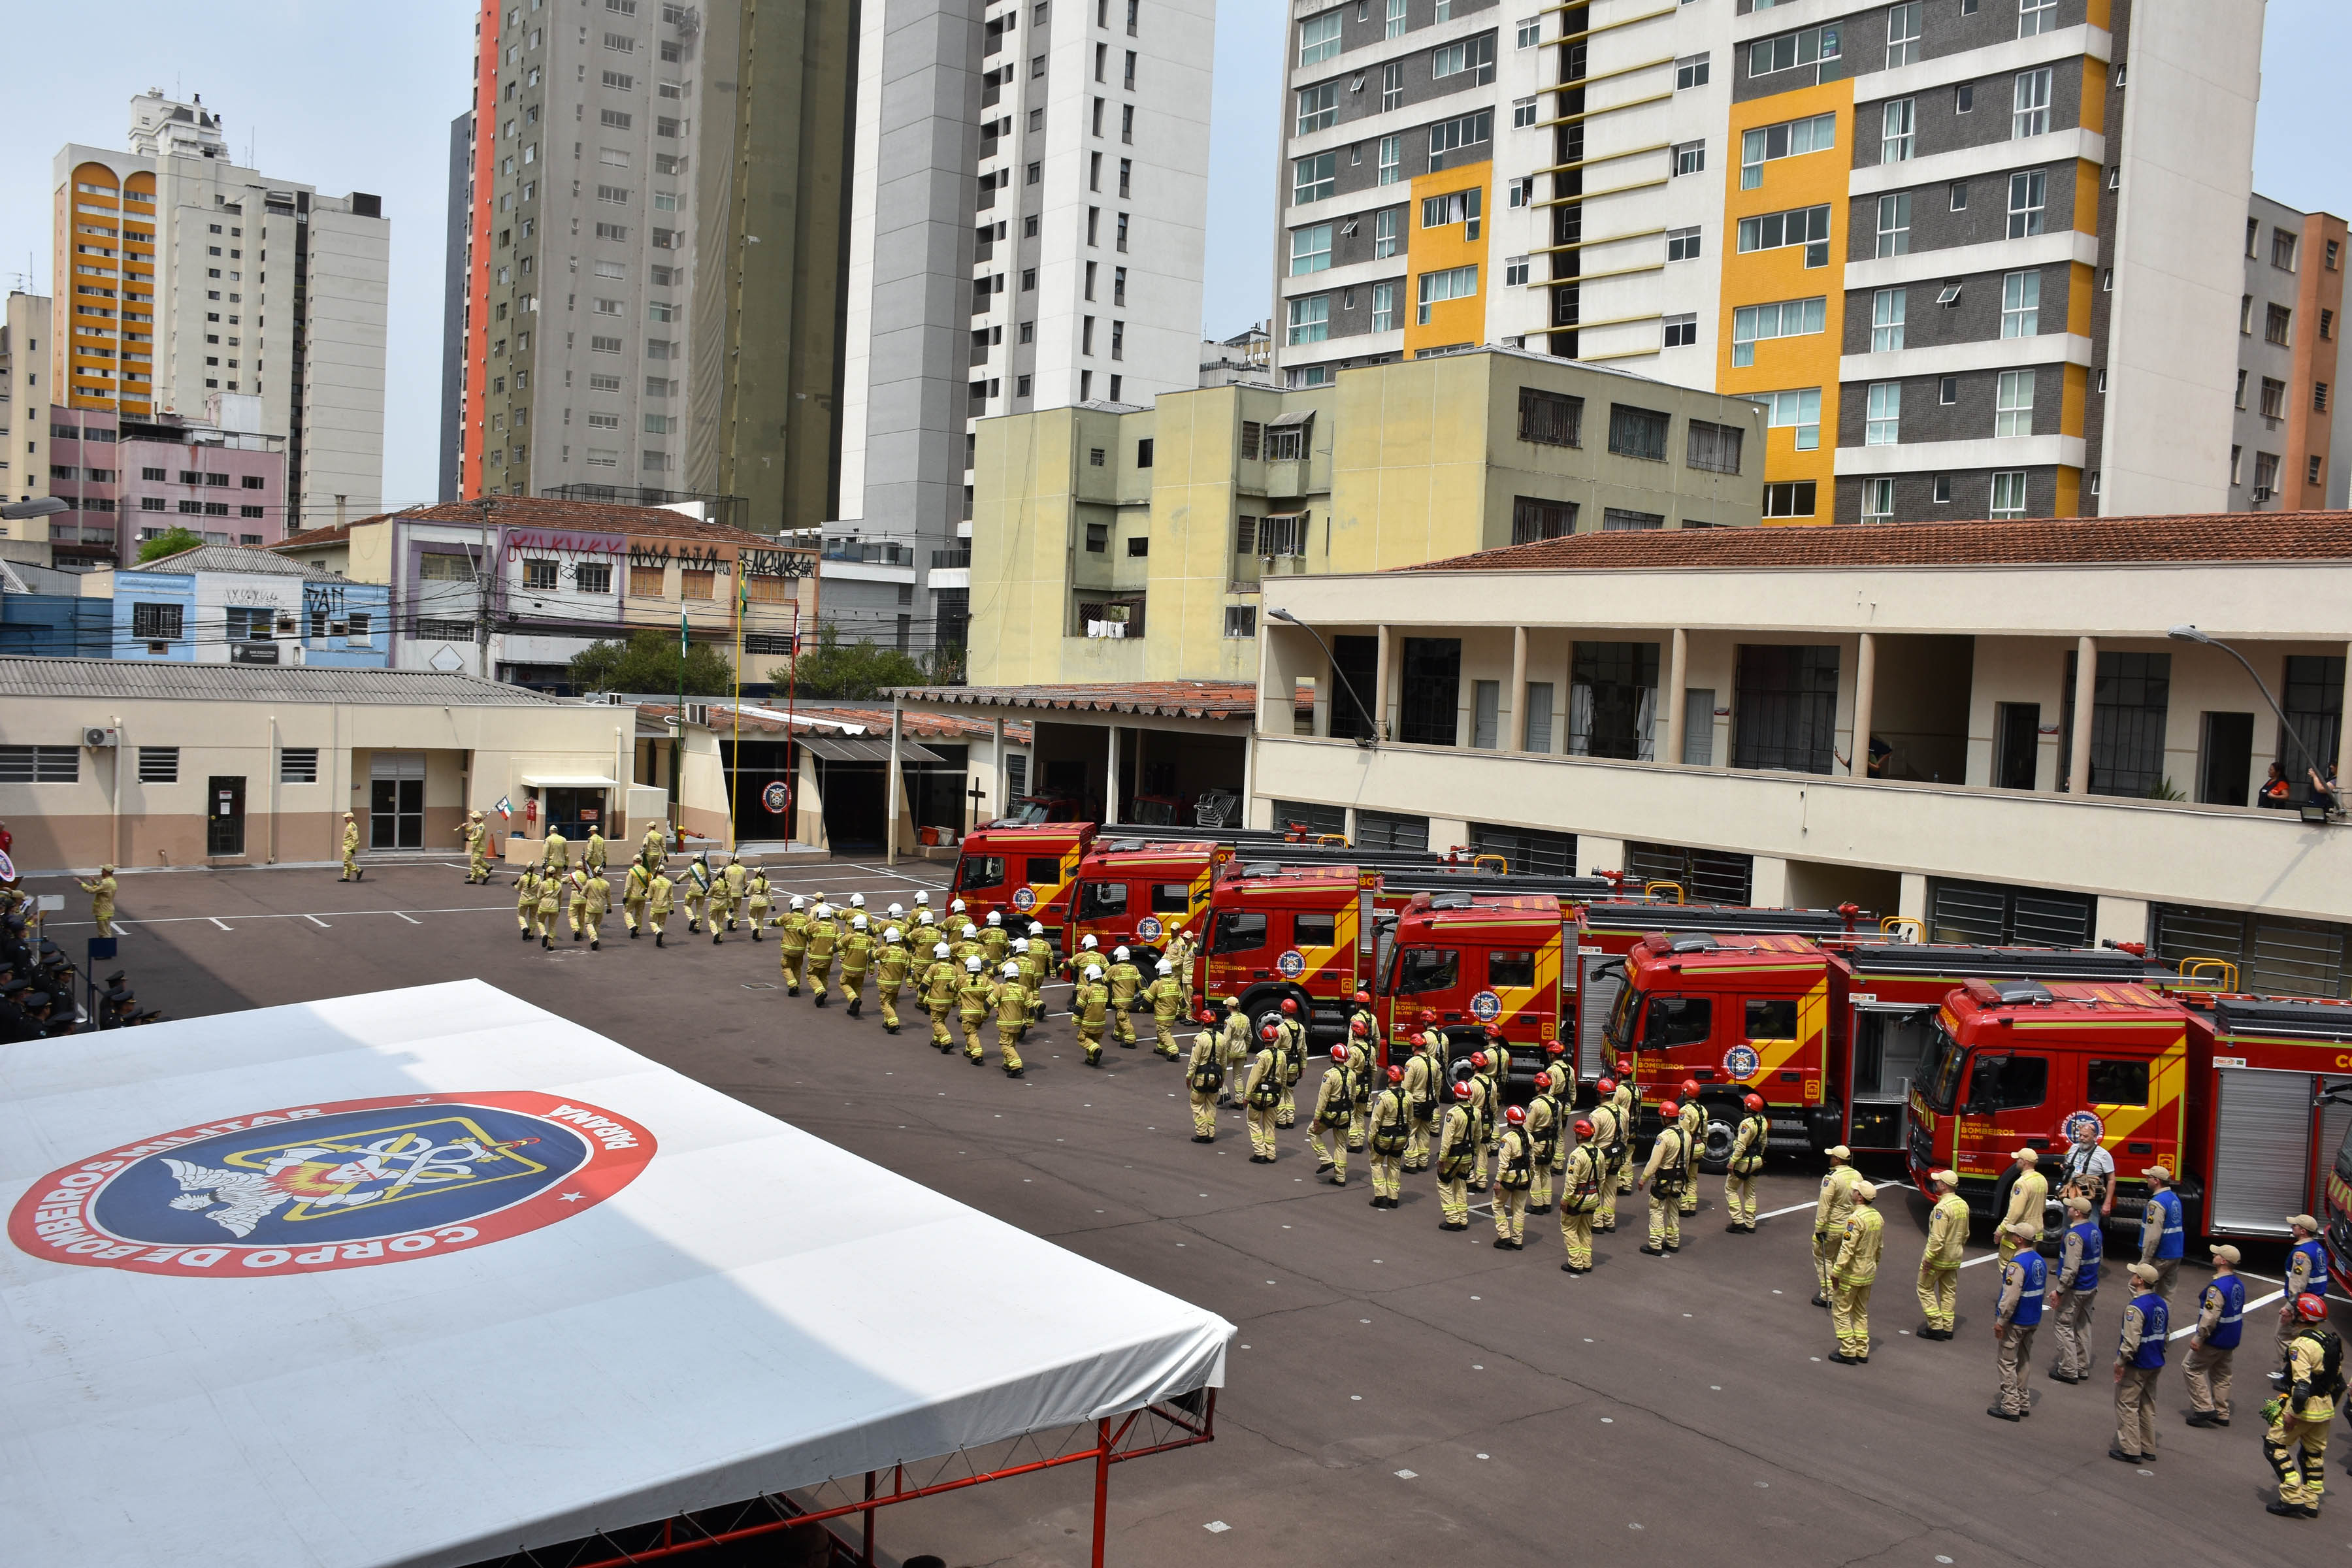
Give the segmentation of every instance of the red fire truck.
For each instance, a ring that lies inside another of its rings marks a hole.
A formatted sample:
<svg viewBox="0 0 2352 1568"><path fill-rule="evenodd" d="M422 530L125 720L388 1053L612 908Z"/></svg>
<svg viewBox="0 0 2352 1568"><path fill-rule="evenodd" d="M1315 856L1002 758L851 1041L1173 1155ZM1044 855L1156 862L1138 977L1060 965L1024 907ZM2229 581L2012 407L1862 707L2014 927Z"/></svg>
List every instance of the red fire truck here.
<svg viewBox="0 0 2352 1568"><path fill-rule="evenodd" d="M974 831L962 841L950 897L962 899L974 923L982 923L987 912L1001 912L1009 922L1015 917L1040 921L1051 931L1064 926L1078 867L1097 835L1092 823L1054 823L1013 827L988 827Z"/></svg>
<svg viewBox="0 0 2352 1568"><path fill-rule="evenodd" d="M1342 1028L1356 989L1371 984L1378 913L1402 903L1402 895L1383 893L1379 871L1349 867L1282 868L1266 875L1222 875L1213 885L1210 929L1195 963L1196 994L1205 998L1238 997L1245 1013L1256 1021L1276 1015L1285 998L1296 1000L1311 1034Z"/></svg>
<svg viewBox="0 0 2352 1568"><path fill-rule="evenodd" d="M1078 952L1082 938L1091 934L1105 952L1122 944L1155 957L1163 950L1171 923L1180 922L1199 937L1218 868L1234 854L1231 845L1210 841L1177 842L1125 838L1097 839L1077 867L1076 891L1061 937L1065 954Z"/></svg>

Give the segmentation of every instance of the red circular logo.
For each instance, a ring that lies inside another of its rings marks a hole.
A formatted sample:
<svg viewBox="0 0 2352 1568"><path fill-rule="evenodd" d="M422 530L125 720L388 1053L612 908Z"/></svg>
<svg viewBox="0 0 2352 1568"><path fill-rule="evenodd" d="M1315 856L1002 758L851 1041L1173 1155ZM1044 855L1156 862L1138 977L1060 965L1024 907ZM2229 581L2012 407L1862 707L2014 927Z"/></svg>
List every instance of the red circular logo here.
<svg viewBox="0 0 2352 1568"><path fill-rule="evenodd" d="M28 1187L9 1215L8 1235L19 1250L59 1262L166 1275L221 1278L294 1274L375 1265L478 1247L534 1231L592 1207L630 1184L652 1158L656 1140L640 1123L593 1104L528 1090L375 1098L286 1108L178 1130L100 1153L51 1173Z"/></svg>

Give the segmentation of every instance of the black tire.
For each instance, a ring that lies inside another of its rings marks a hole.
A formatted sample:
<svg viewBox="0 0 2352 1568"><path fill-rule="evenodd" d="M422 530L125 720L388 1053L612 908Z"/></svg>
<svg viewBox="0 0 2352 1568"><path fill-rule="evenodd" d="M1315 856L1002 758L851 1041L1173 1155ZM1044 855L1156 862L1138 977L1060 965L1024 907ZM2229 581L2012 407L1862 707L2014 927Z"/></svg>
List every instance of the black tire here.
<svg viewBox="0 0 2352 1568"><path fill-rule="evenodd" d="M1711 1118L1704 1125L1697 1169L1710 1175L1720 1175L1727 1172L1732 1149L1737 1135L1735 1128L1720 1120Z"/></svg>

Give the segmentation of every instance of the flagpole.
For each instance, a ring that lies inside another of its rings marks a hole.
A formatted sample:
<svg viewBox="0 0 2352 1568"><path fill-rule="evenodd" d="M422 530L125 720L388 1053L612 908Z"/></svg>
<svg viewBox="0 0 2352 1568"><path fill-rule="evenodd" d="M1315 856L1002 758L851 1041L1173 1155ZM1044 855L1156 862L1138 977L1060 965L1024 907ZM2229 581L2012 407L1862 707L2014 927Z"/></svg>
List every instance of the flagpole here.
<svg viewBox="0 0 2352 1568"><path fill-rule="evenodd" d="M740 551L734 564L738 588L735 595L734 700L733 727L734 734L734 777L730 779L728 795L730 809L730 853L732 857L739 848L739 826L736 816L736 795L741 779L740 736L741 670L743 656L743 628L748 584Z"/></svg>
<svg viewBox="0 0 2352 1568"><path fill-rule="evenodd" d="M673 825L673 831L679 851L684 849L683 816L683 765L687 731L684 699L685 668L689 640L688 613L682 592L679 636L679 667L677 683L677 730L672 765L677 817Z"/></svg>

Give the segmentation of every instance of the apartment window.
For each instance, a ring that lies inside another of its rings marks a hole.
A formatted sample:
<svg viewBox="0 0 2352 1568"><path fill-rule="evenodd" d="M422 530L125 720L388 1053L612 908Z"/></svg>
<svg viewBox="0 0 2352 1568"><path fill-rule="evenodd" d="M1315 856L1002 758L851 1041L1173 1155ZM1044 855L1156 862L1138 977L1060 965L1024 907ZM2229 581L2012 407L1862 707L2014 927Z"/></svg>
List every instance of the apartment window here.
<svg viewBox="0 0 2352 1568"><path fill-rule="evenodd" d="M1472 266L1424 272L1419 276L1418 325L1429 325L1433 306L1445 301L1474 297L1477 292L1477 267Z"/></svg>
<svg viewBox="0 0 2352 1568"><path fill-rule="evenodd" d="M1811 28L1750 44L1748 50L1749 77L1753 78L1814 64L1821 60L1839 58L1841 51L1840 29L1835 25Z"/></svg>
<svg viewBox="0 0 2352 1568"><path fill-rule="evenodd" d="M1887 23L1886 68L1892 69L1917 63L1920 58L1921 21L1922 6L1918 0L1911 0L1906 4L1898 4L1889 10Z"/></svg>
<svg viewBox="0 0 2352 1568"><path fill-rule="evenodd" d="M1329 298L1327 294L1289 300L1287 308L1287 344L1292 346L1325 342L1328 335Z"/></svg>
<svg viewBox="0 0 2352 1568"><path fill-rule="evenodd" d="M1804 265L1808 268L1827 266L1831 210L1826 205L1740 219L1738 233L1738 251L1746 253L1798 245L1805 247Z"/></svg>
<svg viewBox="0 0 2352 1568"><path fill-rule="evenodd" d="M1431 57L1433 80L1442 80L1453 75L1471 73L1477 86L1491 83L1494 76L1493 57L1494 36L1487 34L1433 50Z"/></svg>
<svg viewBox="0 0 2352 1568"><path fill-rule="evenodd" d="M1541 42L1541 17L1526 17L1517 23L1516 47L1523 49L1536 47Z"/></svg>
<svg viewBox="0 0 2352 1568"><path fill-rule="evenodd" d="M559 583L559 563L552 559L527 558L523 563L523 587L528 590L543 591L555 591Z"/></svg>
<svg viewBox="0 0 2352 1568"><path fill-rule="evenodd" d="M2010 178L2007 235L2011 239L2039 235L2043 232L2046 203L2046 171L2036 170L2012 174Z"/></svg>
<svg viewBox="0 0 2352 1568"><path fill-rule="evenodd" d="M2265 341L2275 345L2285 346L2289 343L2289 332L2292 312L2288 308L2275 303L2266 304L2264 335Z"/></svg>
<svg viewBox="0 0 2352 1568"><path fill-rule="evenodd" d="M2233 444L2231 453L2229 475L2229 482L2234 488L2242 482L2242 467L2243 447Z"/></svg>
<svg viewBox="0 0 2352 1568"><path fill-rule="evenodd" d="M1424 198L1422 206L1422 226L1427 229L1458 223L1465 225L1465 239L1475 241L1478 235L1482 193L1476 186L1467 190Z"/></svg>
<svg viewBox="0 0 2352 1568"><path fill-rule="evenodd" d="M1569 536L1575 531L1579 509L1578 504L1523 497L1515 497L1510 543L1517 545Z"/></svg>
<svg viewBox="0 0 2352 1568"><path fill-rule="evenodd" d="M1505 266L1505 282L1507 287L1525 287L1530 280L1530 260L1527 256L1507 257Z"/></svg>
<svg viewBox="0 0 2352 1568"><path fill-rule="evenodd" d="M1125 51L1122 88L1131 91L1136 86L1139 56L1138 51Z"/></svg>
<svg viewBox="0 0 2352 1568"><path fill-rule="evenodd" d="M1608 448L1613 454L1660 462L1667 462L1668 414L1633 405L1612 403Z"/></svg>
<svg viewBox="0 0 2352 1568"><path fill-rule="evenodd" d="M1675 87L1678 91L1706 85L1709 79L1710 55L1705 52L1677 59L1675 63Z"/></svg>
<svg viewBox="0 0 2352 1568"><path fill-rule="evenodd" d="M1824 114L1747 131L1742 135L1742 189L1759 188L1762 183L1763 166L1768 162L1834 148L1835 114Z"/></svg>
<svg viewBox="0 0 2352 1568"><path fill-rule="evenodd" d="M2025 516L2027 507L2026 475L2021 469L1995 473L1991 479L1990 513L1992 518L2003 520L2020 519Z"/></svg>
<svg viewBox="0 0 2352 1568"><path fill-rule="evenodd" d="M1882 195L1878 198L1875 255L1881 258L1908 254L1910 247L1911 194L1906 192Z"/></svg>
<svg viewBox="0 0 2352 1568"><path fill-rule="evenodd" d="M1913 157L1916 126L1916 100L1906 98L1887 102L1883 109L1880 161L1883 164L1908 161Z"/></svg>
<svg viewBox="0 0 2352 1568"><path fill-rule="evenodd" d="M2276 494L2281 463L2280 455L2258 451L2254 469L2255 500L2269 500Z"/></svg>
<svg viewBox="0 0 2352 1568"><path fill-rule="evenodd" d="M1663 529L1665 519L1662 514L1611 507L1604 509L1602 530L1608 531L1654 531Z"/></svg>
<svg viewBox="0 0 2352 1568"><path fill-rule="evenodd" d="M1894 481L1892 478L1872 478L1864 480L1861 492L1861 510L1863 521L1866 523L1887 523L1893 521L1894 507Z"/></svg>
<svg viewBox="0 0 2352 1568"><path fill-rule="evenodd" d="M2026 37L2055 30L2058 25L2056 0L2020 0L2019 37ZM2121 86L2121 68L2118 68L2118 86Z"/></svg>
<svg viewBox="0 0 2352 1568"><path fill-rule="evenodd" d="M2324 308L2320 312L2319 335L2323 341L2334 341L2335 335L2333 329L2335 321L2335 310Z"/></svg>
<svg viewBox="0 0 2352 1568"><path fill-rule="evenodd" d="M1335 81L1302 89L1297 94L1297 132L1302 135L1330 127L1336 123L1339 84Z"/></svg>
<svg viewBox="0 0 2352 1568"><path fill-rule="evenodd" d="M1518 438L1531 443L1573 447L1580 446L1581 398L1525 386L1518 391Z"/></svg>
<svg viewBox="0 0 2352 1568"><path fill-rule="evenodd" d="M1999 439L2032 436L2036 373L2030 370L2000 373L1998 384L1994 437Z"/></svg>
<svg viewBox="0 0 2352 1568"><path fill-rule="evenodd" d="M1874 290L1873 298L1872 353L1888 353L1900 351L1905 345L1905 328L1907 307L1907 289L1899 288Z"/></svg>
<svg viewBox="0 0 2352 1568"><path fill-rule="evenodd" d="M2323 381L2314 383L2312 405L2315 412L2327 412L2329 397L2329 384Z"/></svg>
<svg viewBox="0 0 2352 1568"><path fill-rule="evenodd" d="M1480 112L1433 125L1430 132L1430 154L1434 167L1437 160L1455 151L1486 142L1491 139L1491 110Z"/></svg>
<svg viewBox="0 0 2352 1568"><path fill-rule="evenodd" d="M1792 429L1795 450L1814 450L1819 448L1821 393L1819 387L1762 394L1768 411L1768 427Z"/></svg>
<svg viewBox="0 0 2352 1568"><path fill-rule="evenodd" d="M1395 256L1401 248L1403 208L1388 208L1374 214L1373 258L1379 259Z"/></svg>
<svg viewBox="0 0 2352 1568"><path fill-rule="evenodd" d="M2012 140L2045 134L2049 129L2049 114L2053 68L2045 67L2018 73L2015 81L2013 100Z"/></svg>
<svg viewBox="0 0 2352 1568"><path fill-rule="evenodd" d="M1336 152L1298 159L1295 166L1294 205L1307 205L1336 195Z"/></svg>
<svg viewBox="0 0 2352 1568"><path fill-rule="evenodd" d="M1385 37L1391 39L1402 37L1407 29L1407 9L1408 0L1386 0Z"/></svg>
<svg viewBox="0 0 2352 1568"><path fill-rule="evenodd" d="M1702 254L1701 229L1696 226L1669 229L1666 234L1666 260L1671 262L1698 259Z"/></svg>
<svg viewBox="0 0 2352 1568"><path fill-rule="evenodd" d="M1512 179L1507 188L1507 205L1512 208L1524 208L1532 205L1534 196L1534 177L1523 176Z"/></svg>
<svg viewBox="0 0 2352 1568"><path fill-rule="evenodd" d="M1867 389L1865 446L1894 445L1898 443L1901 397L1901 384L1893 382L1872 383Z"/></svg>
<svg viewBox="0 0 2352 1568"><path fill-rule="evenodd" d="M2340 241L2331 239L2326 242L2325 254L2325 266L2327 270L2333 271L2338 269L2340 252Z"/></svg>
<svg viewBox="0 0 2352 1568"><path fill-rule="evenodd" d="M2306 483L2310 485L2319 485L2323 482L2324 458L2316 454L2307 458Z"/></svg>
<svg viewBox="0 0 2352 1568"><path fill-rule="evenodd" d="M2001 333L2002 338L2030 337L2038 335L2038 310L2040 295L2041 275L2035 269L2006 273L2003 279Z"/></svg>
<svg viewBox="0 0 2352 1568"><path fill-rule="evenodd" d="M1735 475L1740 472L1744 432L1740 427L1694 418L1686 421L1686 467L1694 469Z"/></svg>
<svg viewBox="0 0 2352 1568"><path fill-rule="evenodd" d="M1250 638L1255 636L1256 607L1250 605L1229 605L1224 607L1224 636L1228 638Z"/></svg>
<svg viewBox="0 0 2352 1568"><path fill-rule="evenodd" d="M1402 62L1390 62L1382 67L1381 111L1385 112L1402 106L1403 90L1403 68Z"/></svg>
<svg viewBox="0 0 2352 1568"><path fill-rule="evenodd" d="M1291 258L1291 275L1297 276L1327 269L1330 265L1333 226L1328 223L1295 229L1292 233Z"/></svg>
<svg viewBox="0 0 2352 1568"><path fill-rule="evenodd" d="M1949 184L1948 188L1949 210L1956 212L1964 211L1968 208L1969 188L1966 181L1957 181Z"/></svg>
<svg viewBox="0 0 2352 1568"><path fill-rule="evenodd" d="M1515 100L1512 106L1512 123L1514 128L1528 128L1534 125L1538 118L1538 100L1532 97Z"/></svg>
<svg viewBox="0 0 2352 1568"><path fill-rule="evenodd" d="M1666 315L1663 320L1663 347L1694 346L1697 342L1697 319L1695 313Z"/></svg>
<svg viewBox="0 0 2352 1568"><path fill-rule="evenodd" d="M2298 236L2291 230L2274 227L2272 232L2271 263L2274 268L2290 272L2295 271Z"/></svg>
<svg viewBox="0 0 2352 1568"><path fill-rule="evenodd" d="M1402 135L1388 135L1380 139L1377 156L1378 162L1377 184L1382 185L1397 183L1402 180Z"/></svg>
<svg viewBox="0 0 2352 1568"><path fill-rule="evenodd" d="M1817 515L1817 481L1807 480L1769 483L1765 486L1762 515L1769 518L1808 517Z"/></svg>
<svg viewBox="0 0 2352 1568"><path fill-rule="evenodd" d="M1751 366L1755 362L1755 343L1759 340L1820 333L1825 329L1825 297L1734 309L1734 366Z"/></svg>
<svg viewBox="0 0 2352 1568"><path fill-rule="evenodd" d="M1672 148L1673 174L1676 177L1703 173L1706 162L1706 143L1703 140L1676 144Z"/></svg>
<svg viewBox="0 0 2352 1568"><path fill-rule="evenodd" d="M2284 408L2285 383L2274 378L2265 377L2261 381L2259 411L2263 417L2275 420L2284 417Z"/></svg>
<svg viewBox="0 0 2352 1568"><path fill-rule="evenodd" d="M1396 285L1391 281L1372 284L1370 302L1371 331L1381 332L1397 330L1400 325Z"/></svg>
<svg viewBox="0 0 2352 1568"><path fill-rule="evenodd" d="M2234 406L2242 410L2246 407L2245 393L2249 372L2243 368L2237 370Z"/></svg>

